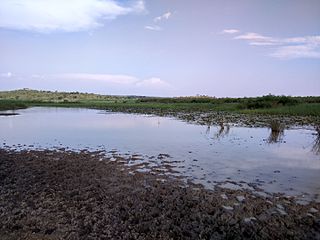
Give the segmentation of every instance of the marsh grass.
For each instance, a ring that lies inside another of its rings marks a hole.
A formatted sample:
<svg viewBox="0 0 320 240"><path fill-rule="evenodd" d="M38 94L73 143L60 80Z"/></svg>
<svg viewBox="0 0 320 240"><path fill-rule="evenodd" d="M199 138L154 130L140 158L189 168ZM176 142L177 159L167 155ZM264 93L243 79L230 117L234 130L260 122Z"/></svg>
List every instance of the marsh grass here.
<svg viewBox="0 0 320 240"><path fill-rule="evenodd" d="M320 103L302 103L297 105L291 106L280 106L275 108L261 109L250 109L240 110L240 112L248 114L261 114L276 115L280 115L301 116L320 116Z"/></svg>
<svg viewBox="0 0 320 240"><path fill-rule="evenodd" d="M20 109L27 108L27 105L22 102L13 100L0 100L0 111L11 110L15 110Z"/></svg>
<svg viewBox="0 0 320 240"><path fill-rule="evenodd" d="M89 93L69 92L60 92L40 91L24 89L14 91L0 92L0 110L16 109L21 108L37 106L56 107L74 107L103 109L115 111L120 111L142 113L148 113L165 114L169 112L211 112L215 111L224 112L232 112L250 114L257 114L301 116L320 116L320 97L297 97L268 95L260 97L246 98L218 98L206 96L186 97L175 97L169 98L137 96L121 96L101 95Z"/></svg>
<svg viewBox="0 0 320 240"><path fill-rule="evenodd" d="M284 135L284 131L285 127L279 120L271 120L269 127L271 131L269 136L268 139L268 143L276 143L282 141Z"/></svg>

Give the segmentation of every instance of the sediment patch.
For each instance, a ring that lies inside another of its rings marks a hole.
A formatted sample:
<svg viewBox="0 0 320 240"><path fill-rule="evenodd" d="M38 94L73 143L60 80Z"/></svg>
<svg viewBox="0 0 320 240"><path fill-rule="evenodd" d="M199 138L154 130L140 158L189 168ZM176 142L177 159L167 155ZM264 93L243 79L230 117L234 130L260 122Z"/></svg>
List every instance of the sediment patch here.
<svg viewBox="0 0 320 240"><path fill-rule="evenodd" d="M16 151L0 149L0 239L8 240L15 239L320 239L320 203L311 202L306 205L298 205L293 198L277 195L266 197L255 196L251 191L223 189L218 187L214 190L208 190L199 185L184 182L169 176L133 171L119 159L115 161L109 161L107 157L102 159L101 155L84 151L79 153L64 151Z"/></svg>

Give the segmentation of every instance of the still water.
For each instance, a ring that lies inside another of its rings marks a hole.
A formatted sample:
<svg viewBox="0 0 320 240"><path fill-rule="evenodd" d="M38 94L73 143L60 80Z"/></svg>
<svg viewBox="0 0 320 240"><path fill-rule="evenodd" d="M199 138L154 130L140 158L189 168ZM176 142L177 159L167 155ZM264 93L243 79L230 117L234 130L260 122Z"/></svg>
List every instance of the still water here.
<svg viewBox="0 0 320 240"><path fill-rule="evenodd" d="M211 188L223 181L228 181L224 186L234 188L256 186L267 192L279 192L291 195L296 195L319 200L320 188L320 156L317 152L317 137L313 128L296 128L285 130L278 140L270 137L270 128L253 128L226 126L223 130L219 125L210 127L191 124L172 118L144 115L105 112L101 110L65 108L42 108L38 107L15 111L21 115L9 116L0 116L0 143L2 147L21 149L22 148L65 148L73 150L88 149L92 150L101 149L108 151L117 149L117 154L127 155L138 154L133 164L141 164L140 171L146 171L150 168L162 170L169 169L161 165L170 166L170 173L181 176Z"/></svg>

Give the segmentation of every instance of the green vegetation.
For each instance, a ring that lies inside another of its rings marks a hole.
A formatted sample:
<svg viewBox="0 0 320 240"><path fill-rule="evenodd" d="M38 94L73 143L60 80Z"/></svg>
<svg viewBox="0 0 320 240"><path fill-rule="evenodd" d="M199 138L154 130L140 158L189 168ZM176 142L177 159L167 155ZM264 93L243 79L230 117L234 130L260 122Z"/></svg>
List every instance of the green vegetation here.
<svg viewBox="0 0 320 240"><path fill-rule="evenodd" d="M243 113L258 114L284 115L303 116L320 116L320 103L302 103L292 106L284 106L272 108L262 109L252 109L248 110L248 109L240 111Z"/></svg>
<svg viewBox="0 0 320 240"><path fill-rule="evenodd" d="M7 110L11 110L22 109L27 107L27 105L22 102L14 100L0 100L0 110L2 111Z"/></svg>
<svg viewBox="0 0 320 240"><path fill-rule="evenodd" d="M297 97L268 95L260 97L250 98L217 98L205 96L189 97L162 98L158 97L130 96L119 96L101 95L89 93L69 92L59 92L41 91L24 89L22 90L0 92L0 110L13 109L35 106L75 107L106 109L117 111L152 113L189 112L197 112L224 111L251 114L265 114L288 115L313 116L320 116L320 97Z"/></svg>

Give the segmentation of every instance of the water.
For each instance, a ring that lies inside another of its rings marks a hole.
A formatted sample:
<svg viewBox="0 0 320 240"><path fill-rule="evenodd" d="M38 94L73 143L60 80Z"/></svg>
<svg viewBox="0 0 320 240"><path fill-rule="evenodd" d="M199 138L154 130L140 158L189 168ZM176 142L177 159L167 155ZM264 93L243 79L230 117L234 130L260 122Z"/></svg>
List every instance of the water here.
<svg viewBox="0 0 320 240"><path fill-rule="evenodd" d="M285 130L278 142L270 139L270 130L266 128L226 127L222 131L219 125L210 127L190 124L172 118L118 113L107 113L99 110L66 108L30 108L16 111L21 115L9 116L0 116L0 144L5 147L18 148L49 148L62 147L74 150L88 149L92 150L101 149L110 150L115 149L122 154L141 154L140 160L131 161L132 164L142 163L141 171L156 170L174 170L171 174L180 175L211 188L219 182L228 181L225 186L234 188L256 186L268 192L279 192L291 195L305 195L319 200L320 188L320 155L314 151L316 136L311 128L305 128ZM169 154L170 158L165 155L159 157L159 154Z"/></svg>

